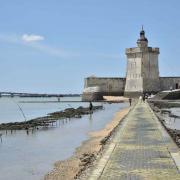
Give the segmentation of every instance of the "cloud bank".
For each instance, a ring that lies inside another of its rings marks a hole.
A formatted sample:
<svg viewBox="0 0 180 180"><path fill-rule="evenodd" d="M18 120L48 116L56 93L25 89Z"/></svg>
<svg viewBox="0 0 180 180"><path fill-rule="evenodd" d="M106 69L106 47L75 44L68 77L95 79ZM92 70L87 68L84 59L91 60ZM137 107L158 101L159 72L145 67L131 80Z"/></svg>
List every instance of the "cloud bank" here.
<svg viewBox="0 0 180 180"><path fill-rule="evenodd" d="M31 42L40 41L44 40L44 37L39 35L31 34L23 34L22 36L22 40L26 42Z"/></svg>

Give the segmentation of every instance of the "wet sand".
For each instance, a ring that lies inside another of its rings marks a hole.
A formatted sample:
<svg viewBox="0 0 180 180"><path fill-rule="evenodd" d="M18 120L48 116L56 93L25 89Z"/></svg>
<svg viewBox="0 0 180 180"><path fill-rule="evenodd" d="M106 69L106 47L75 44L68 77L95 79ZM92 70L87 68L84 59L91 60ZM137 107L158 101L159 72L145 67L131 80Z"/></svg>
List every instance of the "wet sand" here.
<svg viewBox="0 0 180 180"><path fill-rule="evenodd" d="M104 129L97 131L89 133L89 140L83 142L81 146L77 148L73 156L66 160L62 161L57 161L54 165L54 169L43 178L46 180L70 180L74 179L82 173L91 163L96 157L97 155L101 150L105 142L104 140L110 135L113 130L119 123L123 118L129 111L129 108L124 108L117 112L114 116L111 122L110 122L106 125Z"/></svg>
<svg viewBox="0 0 180 180"><path fill-rule="evenodd" d="M102 97L106 100L104 101L117 102L125 102L129 100L130 99L123 96L104 96Z"/></svg>

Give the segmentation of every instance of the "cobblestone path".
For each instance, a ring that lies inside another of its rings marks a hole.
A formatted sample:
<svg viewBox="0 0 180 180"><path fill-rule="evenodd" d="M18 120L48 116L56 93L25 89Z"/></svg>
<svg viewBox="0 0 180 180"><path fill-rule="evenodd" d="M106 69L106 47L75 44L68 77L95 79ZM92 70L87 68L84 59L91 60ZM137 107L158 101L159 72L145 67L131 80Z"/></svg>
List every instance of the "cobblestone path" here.
<svg viewBox="0 0 180 180"><path fill-rule="evenodd" d="M159 122L154 114L151 110L148 104L139 102L130 112L124 120L122 125L118 129L117 133L108 147L106 151L95 167L89 179L92 180L98 179L103 180L142 180L140 179L154 180L158 179L165 180L180 180L180 176L178 167L180 162L179 155L179 150L162 126Z"/></svg>

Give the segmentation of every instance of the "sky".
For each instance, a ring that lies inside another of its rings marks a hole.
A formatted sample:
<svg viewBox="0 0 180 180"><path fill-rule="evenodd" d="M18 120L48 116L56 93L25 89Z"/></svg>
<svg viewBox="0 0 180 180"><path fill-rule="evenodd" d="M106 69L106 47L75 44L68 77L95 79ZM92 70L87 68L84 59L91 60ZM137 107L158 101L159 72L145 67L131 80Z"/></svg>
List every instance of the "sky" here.
<svg viewBox="0 0 180 180"><path fill-rule="evenodd" d="M93 75L101 77L125 77L126 63L125 48L135 47L142 24L149 42L149 46L160 48L159 62L160 76L180 76L179 43L180 45L180 1L178 0L113 0L32 0L28 1L20 0L0 0L0 91L26 92L37 93L81 93L83 89L84 78Z"/></svg>

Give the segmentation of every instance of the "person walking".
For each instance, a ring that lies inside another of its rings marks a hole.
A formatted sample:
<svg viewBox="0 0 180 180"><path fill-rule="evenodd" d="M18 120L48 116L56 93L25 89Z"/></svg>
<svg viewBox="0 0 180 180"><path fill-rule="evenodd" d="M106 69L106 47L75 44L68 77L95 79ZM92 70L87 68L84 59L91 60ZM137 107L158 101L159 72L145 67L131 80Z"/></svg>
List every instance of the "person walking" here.
<svg viewBox="0 0 180 180"><path fill-rule="evenodd" d="M145 102L145 98L146 99L144 94L143 97L143 102Z"/></svg>
<svg viewBox="0 0 180 180"><path fill-rule="evenodd" d="M132 101L132 100L133 99L129 98L129 103L131 107Z"/></svg>

